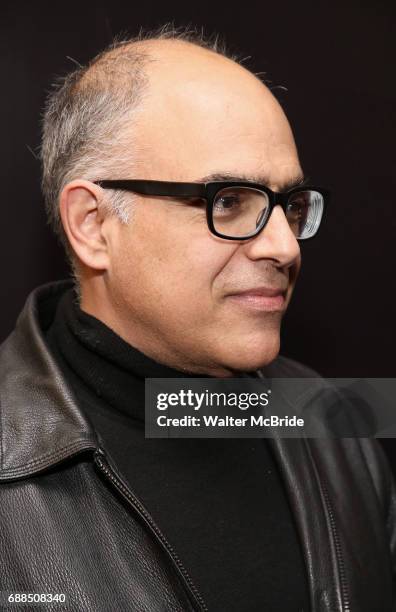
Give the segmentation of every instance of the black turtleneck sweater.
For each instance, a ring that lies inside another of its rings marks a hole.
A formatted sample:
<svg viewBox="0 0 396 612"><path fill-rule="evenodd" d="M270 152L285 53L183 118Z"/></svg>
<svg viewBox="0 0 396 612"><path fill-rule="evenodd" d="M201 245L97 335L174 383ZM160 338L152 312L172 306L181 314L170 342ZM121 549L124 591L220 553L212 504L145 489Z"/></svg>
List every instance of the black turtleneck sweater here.
<svg viewBox="0 0 396 612"><path fill-rule="evenodd" d="M143 503L176 551L205 600L210 612L306 612L310 611L306 571L294 521L277 467L265 439L146 439L144 435L144 397L145 377L189 377L186 373L172 369L154 361L127 343L102 322L80 309L72 289L68 289L59 300L55 317L46 335L48 343L81 408L100 435L104 446L126 482Z"/></svg>

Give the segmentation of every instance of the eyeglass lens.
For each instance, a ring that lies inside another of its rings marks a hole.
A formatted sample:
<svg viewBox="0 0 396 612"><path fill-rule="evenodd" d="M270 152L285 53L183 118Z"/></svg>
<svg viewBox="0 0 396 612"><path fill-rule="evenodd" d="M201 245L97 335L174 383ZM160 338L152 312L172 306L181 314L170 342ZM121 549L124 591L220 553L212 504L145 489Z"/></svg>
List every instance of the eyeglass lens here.
<svg viewBox="0 0 396 612"><path fill-rule="evenodd" d="M213 224L216 231L225 237L242 238L256 233L266 222L270 211L269 196L264 192L250 187L227 187L216 194L212 212ZM310 238L317 232L322 218L324 203L322 194L313 190L303 190L291 194L288 200L285 213L291 229L296 237L300 239Z"/></svg>

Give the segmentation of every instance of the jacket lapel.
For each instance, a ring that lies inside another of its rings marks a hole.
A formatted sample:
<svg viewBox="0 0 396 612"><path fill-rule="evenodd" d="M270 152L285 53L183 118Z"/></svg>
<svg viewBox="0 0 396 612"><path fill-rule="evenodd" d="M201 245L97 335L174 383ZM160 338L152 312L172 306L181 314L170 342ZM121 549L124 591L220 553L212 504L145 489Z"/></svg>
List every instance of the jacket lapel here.
<svg viewBox="0 0 396 612"><path fill-rule="evenodd" d="M26 477L87 449L96 448L98 444L95 432L78 407L72 394L45 343L43 333L40 327L38 313L40 300L53 298L70 286L70 281L62 281L42 286L31 293L17 321L16 328L0 347L0 398L2 429L1 433L2 441L1 448L0 481Z"/></svg>

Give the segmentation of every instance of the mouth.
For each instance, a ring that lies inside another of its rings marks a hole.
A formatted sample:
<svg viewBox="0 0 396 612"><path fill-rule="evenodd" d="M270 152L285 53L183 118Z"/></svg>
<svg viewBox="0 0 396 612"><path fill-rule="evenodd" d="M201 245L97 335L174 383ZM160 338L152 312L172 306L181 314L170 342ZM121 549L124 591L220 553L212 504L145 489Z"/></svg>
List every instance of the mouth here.
<svg viewBox="0 0 396 612"><path fill-rule="evenodd" d="M258 311L271 312L281 312L285 310L287 289L279 287L260 287L258 288L254 288L243 291L230 294L225 296L234 304L240 307Z"/></svg>

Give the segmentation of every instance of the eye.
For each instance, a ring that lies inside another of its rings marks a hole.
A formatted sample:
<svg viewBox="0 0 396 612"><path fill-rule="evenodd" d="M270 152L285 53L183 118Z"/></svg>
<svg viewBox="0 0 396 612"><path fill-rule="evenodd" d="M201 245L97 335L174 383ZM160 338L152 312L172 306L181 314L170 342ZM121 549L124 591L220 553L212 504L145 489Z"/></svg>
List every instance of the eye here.
<svg viewBox="0 0 396 612"><path fill-rule="evenodd" d="M298 221L305 217L307 209L307 204L304 198L297 198L291 202L287 206L287 217L291 220Z"/></svg>
<svg viewBox="0 0 396 612"><path fill-rule="evenodd" d="M223 212L229 212L237 208L240 204L240 199L239 195L235 194L228 194L226 195L222 195L216 198L214 205L215 211L220 213Z"/></svg>

